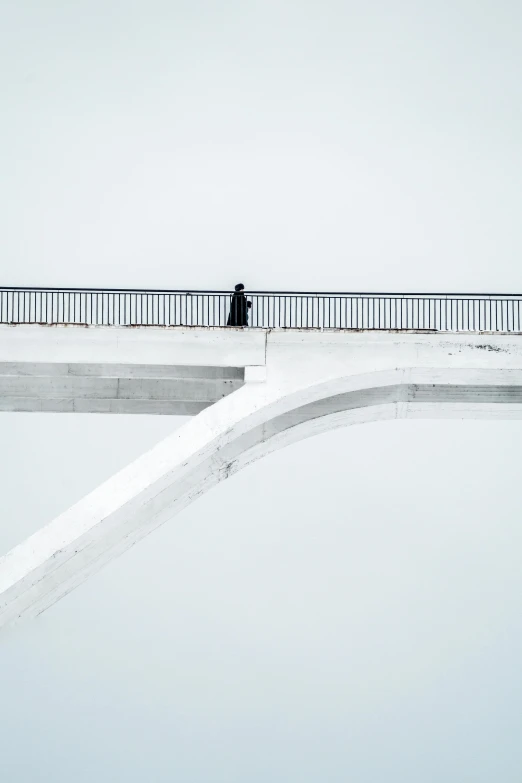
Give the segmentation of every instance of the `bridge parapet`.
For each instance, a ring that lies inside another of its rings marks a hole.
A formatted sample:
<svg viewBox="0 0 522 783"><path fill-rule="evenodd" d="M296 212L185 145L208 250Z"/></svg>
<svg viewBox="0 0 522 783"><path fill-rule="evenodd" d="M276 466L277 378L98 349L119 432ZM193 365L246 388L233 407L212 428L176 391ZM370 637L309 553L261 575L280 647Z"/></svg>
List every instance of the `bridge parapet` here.
<svg viewBox="0 0 522 783"><path fill-rule="evenodd" d="M333 293L252 291L246 293L251 305L248 311L249 326L262 328L370 330L414 330L464 332L522 332L522 295L504 294L404 293ZM226 327L230 309L231 293L222 291L59 288L0 287L0 323L21 324L35 323L122 326L163 326Z"/></svg>

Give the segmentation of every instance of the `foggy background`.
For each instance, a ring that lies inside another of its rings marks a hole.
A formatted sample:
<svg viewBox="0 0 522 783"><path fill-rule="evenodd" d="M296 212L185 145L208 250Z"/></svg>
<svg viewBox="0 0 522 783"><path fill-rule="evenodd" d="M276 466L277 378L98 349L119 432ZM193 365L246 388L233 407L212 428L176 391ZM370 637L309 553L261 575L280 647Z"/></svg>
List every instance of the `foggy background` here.
<svg viewBox="0 0 522 783"><path fill-rule="evenodd" d="M522 766L522 597L520 499L521 422L408 422L377 423L330 432L273 454L220 485L37 619L10 630L0 638L0 778L3 783L108 783L116 780L197 783L433 782L520 783ZM0 283L6 285L228 289L241 280L250 290L483 292L520 293L522 157L522 8L517 2L287 2L210 2L6 0L0 6L0 80L2 85ZM184 422L181 417L4 414L0 415L1 553L5 552Z"/></svg>

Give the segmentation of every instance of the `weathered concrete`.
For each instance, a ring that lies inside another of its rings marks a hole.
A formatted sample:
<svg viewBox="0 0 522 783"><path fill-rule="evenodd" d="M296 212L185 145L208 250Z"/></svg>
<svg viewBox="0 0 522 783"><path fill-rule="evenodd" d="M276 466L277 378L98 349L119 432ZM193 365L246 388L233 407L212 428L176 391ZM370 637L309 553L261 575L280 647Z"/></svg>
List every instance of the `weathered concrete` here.
<svg viewBox="0 0 522 783"><path fill-rule="evenodd" d="M266 367L247 372L246 384L204 411L0 560L0 625L40 613L90 575L175 514L203 492L251 462L290 443L339 426L393 418L522 418L522 339L508 335L300 332L266 332Z"/></svg>

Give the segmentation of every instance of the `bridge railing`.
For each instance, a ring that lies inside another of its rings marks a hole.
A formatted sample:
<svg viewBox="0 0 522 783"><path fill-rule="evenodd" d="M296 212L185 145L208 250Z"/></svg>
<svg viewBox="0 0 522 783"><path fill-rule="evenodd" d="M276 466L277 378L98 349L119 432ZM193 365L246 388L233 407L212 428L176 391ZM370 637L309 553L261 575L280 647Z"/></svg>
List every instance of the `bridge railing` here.
<svg viewBox="0 0 522 783"><path fill-rule="evenodd" d="M268 328L413 330L480 332L522 332L522 295L496 294L428 294L263 292L258 291L245 294L252 305L248 310L249 326ZM227 326L232 293L220 291L109 290L60 288L24 288L0 287L0 324L76 324L130 326Z"/></svg>

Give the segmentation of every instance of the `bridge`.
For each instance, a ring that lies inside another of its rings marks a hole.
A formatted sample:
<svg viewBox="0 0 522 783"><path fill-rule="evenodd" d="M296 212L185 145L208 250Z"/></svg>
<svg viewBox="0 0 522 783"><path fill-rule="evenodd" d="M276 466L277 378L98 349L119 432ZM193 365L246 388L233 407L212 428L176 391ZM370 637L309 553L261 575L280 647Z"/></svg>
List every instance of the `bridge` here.
<svg viewBox="0 0 522 783"><path fill-rule="evenodd" d="M251 303L249 327L227 327L230 292L130 291L0 288L0 410L8 411L182 414L192 417L186 424L0 559L0 626L38 615L92 574L223 479L274 450L329 429L385 419L420 418L522 418L522 334L519 295L433 294L328 294L248 292Z"/></svg>

